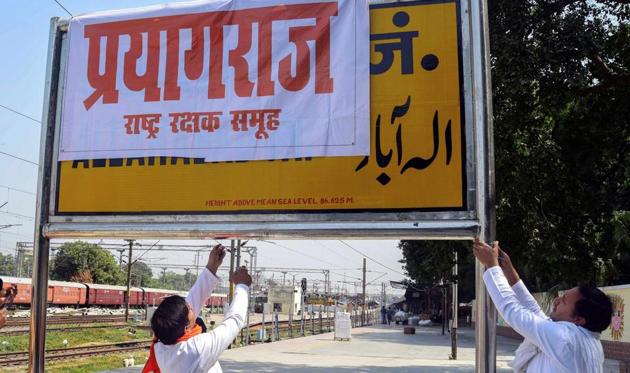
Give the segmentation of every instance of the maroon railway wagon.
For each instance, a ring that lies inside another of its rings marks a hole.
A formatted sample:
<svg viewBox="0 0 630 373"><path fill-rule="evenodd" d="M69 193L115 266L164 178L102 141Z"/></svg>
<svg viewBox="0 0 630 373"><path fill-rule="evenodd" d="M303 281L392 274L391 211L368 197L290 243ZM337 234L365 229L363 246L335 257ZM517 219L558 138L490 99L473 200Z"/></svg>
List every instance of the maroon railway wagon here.
<svg viewBox="0 0 630 373"><path fill-rule="evenodd" d="M85 284L72 282L54 281L48 281L48 289L47 300L48 304L61 305L85 305L87 296L87 288Z"/></svg>
<svg viewBox="0 0 630 373"><path fill-rule="evenodd" d="M85 284L88 288L88 296L87 305L92 306L119 306L125 304L126 287L113 285L91 284ZM143 305L143 290L140 288L133 287L129 290L131 291L129 306L139 306Z"/></svg>
<svg viewBox="0 0 630 373"><path fill-rule="evenodd" d="M151 306L155 306L160 304L162 298L174 295L179 295L185 297L187 294L187 292L184 292L166 289L147 288L143 288L145 293L144 301L146 305Z"/></svg>
<svg viewBox="0 0 630 373"><path fill-rule="evenodd" d="M213 293L210 298L206 301L206 306L209 307L222 307L227 301L227 294L219 294Z"/></svg>
<svg viewBox="0 0 630 373"><path fill-rule="evenodd" d="M30 305L31 299L31 278L22 278L2 276L3 284L3 288L7 289L13 285L16 285L18 291L13 303L20 306L23 305Z"/></svg>
<svg viewBox="0 0 630 373"><path fill-rule="evenodd" d="M122 286L56 281L48 281L47 302L51 305L61 305L115 307L124 306L125 302L126 287ZM188 292L174 291L176 290L131 287L130 306L141 307L148 305L158 305L164 297L175 295L186 296ZM13 302L18 307L29 307L31 302L31 279L3 276L4 289L14 285L18 288L18 293ZM227 294L213 294L206 302L206 306L211 307L223 306L227 299Z"/></svg>

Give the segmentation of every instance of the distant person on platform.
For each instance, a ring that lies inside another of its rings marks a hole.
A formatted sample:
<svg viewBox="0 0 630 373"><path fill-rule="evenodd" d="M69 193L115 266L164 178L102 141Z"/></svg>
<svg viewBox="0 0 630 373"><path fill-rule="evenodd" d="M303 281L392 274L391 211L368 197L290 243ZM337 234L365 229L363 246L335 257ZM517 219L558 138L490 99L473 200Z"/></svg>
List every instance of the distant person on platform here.
<svg viewBox="0 0 630 373"><path fill-rule="evenodd" d="M149 358L142 373L153 372L183 372L204 372L220 373L222 370L218 362L219 355L232 343L243 326L246 318L248 299L248 291L252 280L245 267L238 268L230 277L236 285L233 299L225 315L223 322L208 333L202 333L201 326L195 323L197 316L218 282L216 273L225 256L225 250L223 246L217 244L211 251L206 268L202 272L189 292L188 297L172 296L164 299L155 312L151 320L151 327L155 335L154 342L151 347Z"/></svg>
<svg viewBox="0 0 630 373"><path fill-rule="evenodd" d="M387 311L387 324L390 325L392 320L395 313L393 306L390 306Z"/></svg>
<svg viewBox="0 0 630 373"><path fill-rule="evenodd" d="M381 311L380 309L381 314L382 324L387 324L387 310L385 306L382 306Z"/></svg>
<svg viewBox="0 0 630 373"><path fill-rule="evenodd" d="M524 342L517 348L514 360L509 365L517 372L537 372L598 373L603 372L604 355L599 334L610 325L613 310L610 298L593 285L582 284L569 290L554 300L553 309L549 317L546 316L520 279L507 254L500 249L498 242L494 242L492 247L476 238L473 247L473 253L486 269L483 277L487 290L500 314L511 327L525 338Z"/></svg>

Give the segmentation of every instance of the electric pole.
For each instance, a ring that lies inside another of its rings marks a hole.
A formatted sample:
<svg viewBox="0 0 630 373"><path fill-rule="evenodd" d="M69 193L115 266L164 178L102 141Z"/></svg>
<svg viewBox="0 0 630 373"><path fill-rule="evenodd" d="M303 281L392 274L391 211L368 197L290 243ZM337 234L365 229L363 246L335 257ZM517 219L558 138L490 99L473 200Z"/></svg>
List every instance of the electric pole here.
<svg viewBox="0 0 630 373"><path fill-rule="evenodd" d="M233 298L234 290L234 284L232 280L232 275L234 271L235 261L235 244L234 240L231 240L230 249L230 265L229 284L229 288L228 301L230 304Z"/></svg>
<svg viewBox="0 0 630 373"><path fill-rule="evenodd" d="M132 255L133 245L135 240L131 239L124 240L127 241L129 245L128 257L127 270L127 289L126 293L125 312L125 322L128 322L129 313L130 293L131 270L132 262Z"/></svg>
<svg viewBox="0 0 630 373"><path fill-rule="evenodd" d="M363 320L365 320L365 314L367 305L366 302L366 258L363 258L363 263L362 290L363 310Z"/></svg>
<svg viewBox="0 0 630 373"><path fill-rule="evenodd" d="M451 330L451 343L452 351L450 359L457 360L457 339L458 317L458 282L457 278L458 274L458 254L456 248L454 251L453 280L452 281L452 290L453 316Z"/></svg>
<svg viewBox="0 0 630 373"><path fill-rule="evenodd" d="M122 249L117 249L115 250L119 252L119 268L122 268L123 254L125 250L126 249L120 248Z"/></svg>

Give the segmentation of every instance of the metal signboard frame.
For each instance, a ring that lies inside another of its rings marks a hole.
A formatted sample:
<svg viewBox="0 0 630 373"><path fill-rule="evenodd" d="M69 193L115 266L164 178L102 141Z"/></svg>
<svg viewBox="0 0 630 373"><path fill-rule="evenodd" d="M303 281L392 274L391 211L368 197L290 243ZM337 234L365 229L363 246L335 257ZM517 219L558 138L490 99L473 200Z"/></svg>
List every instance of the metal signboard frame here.
<svg viewBox="0 0 630 373"><path fill-rule="evenodd" d="M464 208L459 210L436 211L358 212L304 212L209 214L136 214L106 215L56 214L59 140L61 109L68 56L67 31L69 21L56 18L51 19L49 50L43 113L35 238L30 356L30 372L44 371L44 347L49 243L52 238L160 238L183 239L222 238L264 238L287 239L315 238L408 239L454 239L469 240L477 236L486 241L494 240L494 160L492 134L491 84L489 70L489 53L487 7L485 0L454 0L458 7L460 45L464 108L462 112L465 134L465 161ZM495 313L481 281L483 269L477 262L476 287L477 300L476 357L478 372L495 371ZM422 3L433 4L454 1L430 0ZM375 2L374 6L382 6L383 2Z"/></svg>

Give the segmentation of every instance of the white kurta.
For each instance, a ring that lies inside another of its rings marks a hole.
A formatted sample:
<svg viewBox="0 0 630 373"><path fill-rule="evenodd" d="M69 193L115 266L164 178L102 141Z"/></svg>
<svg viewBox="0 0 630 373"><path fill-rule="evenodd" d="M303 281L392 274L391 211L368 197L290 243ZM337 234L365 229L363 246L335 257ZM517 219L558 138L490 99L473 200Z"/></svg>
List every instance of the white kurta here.
<svg viewBox="0 0 630 373"><path fill-rule="evenodd" d="M203 333L187 340L173 345L165 345L161 342L155 343L155 356L161 372L166 373L176 372L187 373L218 373L223 372L218 362L219 355L230 345L244 325L246 316L248 301L248 286L241 284L235 286L234 297L225 315L223 322L208 333ZM195 315L199 314L205 302L210 296L212 291L218 283L218 278L208 270L204 269L193 286L190 290L186 300L190 305Z"/></svg>
<svg viewBox="0 0 630 373"><path fill-rule="evenodd" d="M604 354L598 333L593 333L570 322L554 322L543 313L536 301L521 280L511 288L500 267L496 266L487 269L484 274L484 281L489 294L502 317L511 327L526 339L518 349L514 361L510 364L519 372L537 373L542 372L595 373L603 371Z"/></svg>

